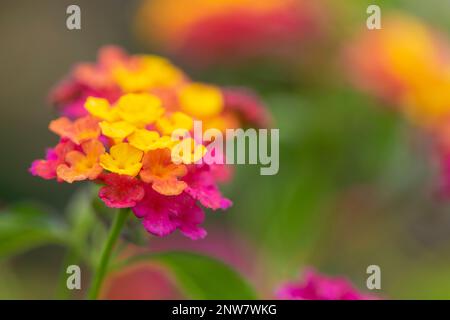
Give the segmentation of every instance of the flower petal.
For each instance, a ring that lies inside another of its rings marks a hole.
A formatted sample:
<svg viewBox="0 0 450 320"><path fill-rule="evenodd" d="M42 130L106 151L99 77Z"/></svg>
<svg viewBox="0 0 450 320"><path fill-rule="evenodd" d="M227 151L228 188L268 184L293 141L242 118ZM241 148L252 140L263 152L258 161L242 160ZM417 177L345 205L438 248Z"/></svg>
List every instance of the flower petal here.
<svg viewBox="0 0 450 320"><path fill-rule="evenodd" d="M137 203L143 199L145 193L142 184L139 180L129 176L114 174L102 174L101 179L106 185L99 189L99 197L104 201L107 206L114 208L121 208L134 207Z"/></svg>

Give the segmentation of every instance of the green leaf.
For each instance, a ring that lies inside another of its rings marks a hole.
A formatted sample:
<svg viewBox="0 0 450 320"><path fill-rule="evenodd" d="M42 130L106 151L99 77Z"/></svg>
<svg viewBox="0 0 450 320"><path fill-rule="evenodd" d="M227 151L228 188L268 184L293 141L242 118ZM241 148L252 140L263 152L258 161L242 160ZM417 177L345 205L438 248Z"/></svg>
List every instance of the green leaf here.
<svg viewBox="0 0 450 320"><path fill-rule="evenodd" d="M17 205L0 211L0 258L11 255L18 254L30 249L40 246L50 244L64 244L67 239L67 227L60 221L46 210L35 204L27 203Z"/></svg>
<svg viewBox="0 0 450 320"><path fill-rule="evenodd" d="M86 241L94 223L96 222L96 217L92 203L96 189L88 187L79 189L71 198L66 208L65 213L69 223L71 231L71 237L75 246L82 248L86 245Z"/></svg>
<svg viewBox="0 0 450 320"><path fill-rule="evenodd" d="M218 260L200 254L184 252L167 252L169 253L147 254L135 256L119 265L121 267L135 263L146 261L153 261L168 267L174 276L179 286L185 295L190 299L257 299L255 292L244 278L229 266Z"/></svg>

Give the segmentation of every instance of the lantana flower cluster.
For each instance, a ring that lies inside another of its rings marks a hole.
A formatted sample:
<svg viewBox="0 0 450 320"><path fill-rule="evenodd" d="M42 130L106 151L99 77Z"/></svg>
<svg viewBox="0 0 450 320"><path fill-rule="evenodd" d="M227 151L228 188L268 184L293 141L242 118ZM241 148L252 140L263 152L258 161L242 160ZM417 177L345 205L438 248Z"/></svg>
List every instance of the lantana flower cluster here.
<svg viewBox="0 0 450 320"><path fill-rule="evenodd" d="M306 42L319 38L323 34L325 21L324 12L325 7L321 1L293 0L266 0L262 1L246 0L193 0L189 1L179 0L146 0L139 10L136 21L138 33L145 43L151 43L170 53L174 54L198 65L219 62L227 62L249 58L278 55L287 56Z"/></svg>
<svg viewBox="0 0 450 320"><path fill-rule="evenodd" d="M444 192L450 191L450 95L450 46L448 40L416 18L401 14L397 14L383 19L383 29L366 31L358 37L347 47L346 60L354 85L384 100L395 107L401 113L413 124L431 136L435 144L442 171Z"/></svg>
<svg viewBox="0 0 450 320"><path fill-rule="evenodd" d="M268 121L267 112L254 96L241 90L221 89L212 85L193 82L179 69L160 56L128 56L120 48L108 47L100 51L98 64L78 64L69 76L52 91L51 99L63 116L50 122L49 129L59 137L58 145L48 150L45 159L33 161L30 171L33 175L68 183L87 180L100 184L99 197L108 206L114 208L131 208L135 215L141 218L146 231L158 236L165 236L178 229L185 235L193 239L203 238L207 233L200 225L205 218L201 206L215 210L229 208L232 202L220 194L217 182L230 177L224 164L207 165L199 161L208 153L208 147L189 137L176 142L171 136L175 130L182 129L188 132L192 131L194 120L201 120L205 129L211 127L222 129L239 127L247 119L263 125ZM180 152L175 159L172 149L181 145L190 152Z"/></svg>
<svg viewBox="0 0 450 320"><path fill-rule="evenodd" d="M276 294L278 299L289 300L373 300L377 299L376 297L371 295L362 293L355 288L348 280L342 277L332 277L321 274L311 268L307 268L304 273L301 281L286 284L279 288Z"/></svg>

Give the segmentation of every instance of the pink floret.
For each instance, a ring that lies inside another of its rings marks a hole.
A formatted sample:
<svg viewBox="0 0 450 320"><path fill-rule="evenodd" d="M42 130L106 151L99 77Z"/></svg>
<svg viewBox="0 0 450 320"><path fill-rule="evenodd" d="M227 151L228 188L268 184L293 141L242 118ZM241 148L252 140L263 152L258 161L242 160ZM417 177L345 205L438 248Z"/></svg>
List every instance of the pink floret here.
<svg viewBox="0 0 450 320"><path fill-rule="evenodd" d="M295 283L289 283L281 287L276 294L278 299L291 300L373 300L375 297L359 292L347 279L339 277L329 277L318 273L312 269L307 269L304 274L303 281Z"/></svg>
<svg viewBox="0 0 450 320"><path fill-rule="evenodd" d="M33 161L29 171L32 175L41 177L48 180L57 178L56 170L59 165L65 163L65 158L67 153L78 148L74 143L67 139L62 139L54 148L47 149L46 155L45 159L37 160Z"/></svg>
<svg viewBox="0 0 450 320"><path fill-rule="evenodd" d="M145 197L132 209L137 217L143 219L143 225L147 231L157 236L166 236L178 229L186 236L194 240L203 238L207 235L206 230L198 226L204 221L204 214L201 208L197 206L196 201L185 193L175 196L165 196L158 193L153 190L150 185L145 185Z"/></svg>
<svg viewBox="0 0 450 320"><path fill-rule="evenodd" d="M143 199L145 192L144 193L143 183L139 180L131 176L121 175L111 173L109 174L103 174L100 178L106 185L99 189L99 197L104 201L107 206L114 208L123 208L134 207L137 203Z"/></svg>
<svg viewBox="0 0 450 320"><path fill-rule="evenodd" d="M183 179L189 186L184 190L192 197L200 202L204 206L213 210L222 209L224 210L230 207L232 204L231 200L223 197L218 188L214 178L214 175L209 166L205 165L201 166L190 166L188 173Z"/></svg>

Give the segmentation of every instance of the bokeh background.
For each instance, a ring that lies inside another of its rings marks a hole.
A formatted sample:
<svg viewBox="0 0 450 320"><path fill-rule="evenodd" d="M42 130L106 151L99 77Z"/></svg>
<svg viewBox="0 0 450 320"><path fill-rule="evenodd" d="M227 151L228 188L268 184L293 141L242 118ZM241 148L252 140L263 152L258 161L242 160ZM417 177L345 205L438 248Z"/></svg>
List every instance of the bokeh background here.
<svg viewBox="0 0 450 320"><path fill-rule="evenodd" d="M366 267L372 264L380 265L382 273L382 289L375 294L392 299L450 299L450 209L447 202L435 196L436 169L431 158L427 138L384 103L354 88L347 79L348 66L340 59L342 47L352 36L365 28L367 6L371 3L380 5L383 15L395 9L418 17L450 38L450 3L444 0L340 1L323 1L325 35L298 51L291 52L289 59L271 58L251 59L252 63L219 63L200 67L147 42L137 34L135 17L141 1L98 0L58 1L3 0L0 5L0 122L1 155L0 160L0 206L4 208L26 202L35 202L50 209L56 216L63 213L72 196L84 184L68 185L39 179L27 173L31 161L41 156L43 149L57 141L46 127L55 114L46 100L49 89L78 61L94 61L99 47L109 44L120 45L131 53L154 53L167 55L195 79L225 85L240 85L252 88L260 95L273 114L274 126L280 129L280 172L274 176L260 176L258 166L237 166L234 182L224 187L225 193L235 204L229 212L209 214L206 220L209 235L205 240L192 242L177 235L164 239L150 238L154 251L178 248L209 253L235 266L250 279L264 297L272 297L274 289L282 282L297 278L304 266L312 266L325 273L346 276L360 289L365 289ZM57 246L45 246L22 251L13 257L0 257L0 298L53 298L64 249ZM82 29L71 31L66 28L66 7L71 4L80 5L82 14ZM159 298L178 297L171 289L167 289ZM130 280L121 283L119 292L135 282ZM156 275L148 275L155 284Z"/></svg>

